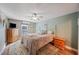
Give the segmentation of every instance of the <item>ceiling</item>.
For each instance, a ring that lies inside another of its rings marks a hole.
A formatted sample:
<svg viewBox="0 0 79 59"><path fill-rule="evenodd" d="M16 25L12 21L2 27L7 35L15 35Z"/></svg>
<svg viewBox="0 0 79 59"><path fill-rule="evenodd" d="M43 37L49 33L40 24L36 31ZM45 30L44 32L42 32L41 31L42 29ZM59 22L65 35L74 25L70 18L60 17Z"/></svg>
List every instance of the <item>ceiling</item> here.
<svg viewBox="0 0 79 59"><path fill-rule="evenodd" d="M54 3L4 3L0 4L0 10L6 14L4 15L6 15L10 18L16 19L19 20L23 20L35 22L39 22L38 21L34 21L29 19L28 16L30 16L34 13L38 13L37 14L42 16L44 17L39 20L41 21L51 19L56 17L64 15L75 12L79 10L78 8L79 4L75 3L68 3L70 4L66 3L56 3L58 4Z"/></svg>

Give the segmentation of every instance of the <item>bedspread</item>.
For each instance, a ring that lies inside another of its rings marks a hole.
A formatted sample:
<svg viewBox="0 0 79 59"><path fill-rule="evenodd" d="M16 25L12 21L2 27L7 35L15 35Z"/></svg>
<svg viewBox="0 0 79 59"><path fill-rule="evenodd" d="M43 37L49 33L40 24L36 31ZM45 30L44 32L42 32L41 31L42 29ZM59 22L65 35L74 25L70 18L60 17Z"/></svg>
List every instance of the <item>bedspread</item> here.
<svg viewBox="0 0 79 59"><path fill-rule="evenodd" d="M45 35L32 36L29 36L23 37L23 45L27 47L29 49L29 53L33 55L36 55L36 51L40 50L39 49L47 44L53 40L53 35L51 34L47 34Z"/></svg>
<svg viewBox="0 0 79 59"><path fill-rule="evenodd" d="M13 43L7 46L2 54L5 55L36 55L36 52L41 48L53 40L53 35L51 34L48 34L44 35L29 35L21 37L21 39L16 41L16 42Z"/></svg>

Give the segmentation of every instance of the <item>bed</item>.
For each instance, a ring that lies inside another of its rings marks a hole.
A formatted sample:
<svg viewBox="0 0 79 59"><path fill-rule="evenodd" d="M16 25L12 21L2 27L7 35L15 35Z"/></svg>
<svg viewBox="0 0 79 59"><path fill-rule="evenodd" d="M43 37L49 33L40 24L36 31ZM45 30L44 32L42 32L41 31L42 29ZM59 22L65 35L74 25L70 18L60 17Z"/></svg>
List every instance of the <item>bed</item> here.
<svg viewBox="0 0 79 59"><path fill-rule="evenodd" d="M52 34L38 35L32 35L34 34L31 35L23 36L17 41L9 45L5 48L3 53L1 54L4 55L36 55L36 52L41 48L53 40L53 35Z"/></svg>
<svg viewBox="0 0 79 59"><path fill-rule="evenodd" d="M36 55L36 51L37 51L44 46L53 40L53 35L51 34L46 34L44 35L32 35L24 37L23 36L22 42L23 40L23 45L28 48L30 54L35 55Z"/></svg>

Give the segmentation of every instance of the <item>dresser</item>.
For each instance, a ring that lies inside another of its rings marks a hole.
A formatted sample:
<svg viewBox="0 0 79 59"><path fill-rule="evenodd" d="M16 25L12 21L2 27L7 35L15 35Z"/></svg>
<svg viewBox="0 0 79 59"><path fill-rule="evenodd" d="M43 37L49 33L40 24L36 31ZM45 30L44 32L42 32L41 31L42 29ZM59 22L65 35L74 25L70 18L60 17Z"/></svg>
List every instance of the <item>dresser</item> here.
<svg viewBox="0 0 79 59"><path fill-rule="evenodd" d="M14 42L18 40L18 35L19 37L18 30L19 29L14 28L10 28L6 30L6 35L7 41L6 39L8 45L9 44Z"/></svg>

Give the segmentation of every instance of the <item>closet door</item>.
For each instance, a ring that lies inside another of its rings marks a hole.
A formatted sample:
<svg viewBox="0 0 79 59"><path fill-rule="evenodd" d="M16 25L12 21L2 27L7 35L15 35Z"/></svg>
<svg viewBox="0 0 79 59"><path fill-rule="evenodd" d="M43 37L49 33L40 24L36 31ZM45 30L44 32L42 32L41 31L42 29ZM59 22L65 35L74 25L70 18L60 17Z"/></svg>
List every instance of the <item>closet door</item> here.
<svg viewBox="0 0 79 59"><path fill-rule="evenodd" d="M56 25L56 35L65 39L66 43L66 44L70 46L71 44L71 36L72 32L71 34L72 30L71 32L72 27L71 24L71 20L69 20L64 22L63 22Z"/></svg>

